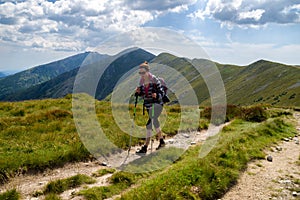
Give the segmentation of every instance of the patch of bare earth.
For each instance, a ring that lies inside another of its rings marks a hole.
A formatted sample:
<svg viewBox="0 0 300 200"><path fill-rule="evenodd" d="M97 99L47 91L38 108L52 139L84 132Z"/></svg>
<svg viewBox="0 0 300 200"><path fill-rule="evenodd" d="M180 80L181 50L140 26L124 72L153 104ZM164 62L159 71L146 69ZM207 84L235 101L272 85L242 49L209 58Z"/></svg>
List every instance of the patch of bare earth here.
<svg viewBox="0 0 300 200"><path fill-rule="evenodd" d="M21 198L27 200L39 199L43 199L43 197L34 198L33 196L35 192L43 190L47 183L55 180L67 178L79 174L84 174L90 176L95 172L104 166L100 166L98 162L90 162L86 163L82 162L74 163L67 164L63 167L52 170L46 170L45 172L32 175L29 174L21 175L11 179L7 184L0 186L0 192L12 189L16 189L21 194ZM105 183L105 180L98 180L98 183L103 184ZM106 178L105 176L101 178Z"/></svg>
<svg viewBox="0 0 300 200"><path fill-rule="evenodd" d="M248 200L285 200L300 199L300 165L299 161L300 147L299 143L300 133L300 113L296 112L294 116L297 121L297 128L298 134L292 138L287 138L278 145L274 146L271 150L266 151L266 155L272 157L272 161L264 160L256 160L248 164L247 170L241 175L236 185L228 192L224 196L221 200L241 200L239 199Z"/></svg>

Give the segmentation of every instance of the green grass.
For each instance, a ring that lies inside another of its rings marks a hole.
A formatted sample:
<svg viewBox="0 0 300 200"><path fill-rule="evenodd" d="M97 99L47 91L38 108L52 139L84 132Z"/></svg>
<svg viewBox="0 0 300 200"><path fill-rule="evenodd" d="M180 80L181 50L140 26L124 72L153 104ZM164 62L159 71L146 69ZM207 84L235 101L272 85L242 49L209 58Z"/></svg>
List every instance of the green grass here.
<svg viewBox="0 0 300 200"><path fill-rule="evenodd" d="M45 200L62 200L57 194L49 193L51 194L47 194L44 199Z"/></svg>
<svg viewBox="0 0 300 200"><path fill-rule="evenodd" d="M4 183L16 173L25 173L29 171L42 171L48 168L52 168L63 165L68 162L82 161L93 158L83 144L81 139L78 134L73 119L71 98L52 99L18 102L0 102L0 183ZM115 144L118 148L127 149L130 139L129 135L123 132L116 123L112 115L111 106L109 102L99 102L84 96L82 102L88 104L86 108L89 111L93 111L93 106L87 103L94 102L95 104L96 115L106 137ZM183 117L182 122L183 126L179 127L181 116L181 111L188 111L190 107L181 107L177 105L163 107L165 110L160 118L163 123L163 132L167 135L176 135L178 131L196 129L201 130L207 128L210 122L209 109L204 109L199 122L190 121L189 117ZM134 131L141 135L145 136L144 128L148 118L142 111L142 105L138 103L136 114L135 123L136 127ZM227 106L227 120L231 120L241 113L242 108L235 106ZM130 110L130 116L133 117L133 105L128 106L120 105L116 111L126 111ZM89 125L89 116L83 115L83 122L88 124L84 128L89 128L92 133L96 129ZM103 154L108 154L112 152L111 147L104 146L100 149ZM100 147L97 140L92 137L93 148L97 150ZM144 142L139 138L133 137L132 145ZM125 123L128 132L132 133L132 124ZM136 129L139 125L140 129Z"/></svg>
<svg viewBox="0 0 300 200"><path fill-rule="evenodd" d="M64 99L54 100L30 101L11 103L0 103L0 182L2 183L6 181L16 173L25 173L28 171L41 171L47 168L57 167L69 162L84 160L89 159L89 154L81 142L77 134L75 126L72 117L70 100Z"/></svg>
<svg viewBox="0 0 300 200"><path fill-rule="evenodd" d="M88 189L80 191L77 195L83 196L88 200L99 200L111 197L114 195L119 194L119 193L137 182L138 179L144 178L148 175L146 174L134 174L126 172L120 171L113 174L109 181L111 185L107 186L95 187Z"/></svg>
<svg viewBox="0 0 300 200"><path fill-rule="evenodd" d="M10 190L1 194L0 195L0 200L19 200L20 198L20 194L15 190L17 189L12 189L14 190Z"/></svg>
<svg viewBox="0 0 300 200"><path fill-rule="evenodd" d="M94 179L88 176L79 174L65 179L61 179L54 181L51 182L46 185L44 190L43 193L46 194L58 194L62 193L67 190L78 187L79 186L85 184L91 184L96 182Z"/></svg>
<svg viewBox="0 0 300 200"><path fill-rule="evenodd" d="M54 168L66 164L64 163L88 160L93 158L82 142L77 132L73 118L71 98L51 99L17 102L0 102L0 183L4 183L11 177L18 173L25 173L33 171L42 171L48 168ZM128 149L129 139L129 135L121 130L116 123L112 115L110 102L91 101L95 102L96 115L106 137L118 147L124 149ZM174 105L172 106L165 106L165 110L164 114L165 120L163 130L166 135L173 135L177 133L179 129L181 107ZM142 110L142 106L140 103L137 108L137 113L135 121L136 126L140 126L142 130L139 134L144 135L144 128L147 121L147 115L143 115ZM209 122L207 119L201 118L199 124L193 124L194 127L200 129L207 128ZM189 119L183 119L183 123L187 126L182 128L188 129L190 124ZM132 145L137 144L143 140L137 138L133 138ZM107 154L111 153L110 149L104 146L103 154ZM132 118L133 109L133 105L125 106L125 108L130 110ZM94 144L93 148L99 148L98 140L92 140ZM82 102L89 102L88 97L84 96ZM89 123L89 117L84 115L84 119ZM88 105L87 110L93 110L91 105ZM123 111L124 106L122 104L119 109ZM125 124L129 128L131 133L131 125ZM93 131L95 129L91 125Z"/></svg>
<svg viewBox="0 0 300 200"><path fill-rule="evenodd" d="M254 159L263 159L265 156L262 150L278 141L282 138L294 134L294 130L291 125L286 123L283 119L275 118L277 119L270 119L265 122L261 123L246 122L241 120L235 120L226 128L222 132L217 145L207 156L201 159L199 155L200 146L189 149L182 158L182 159L163 171L152 176L147 181L143 181L141 185L122 195L121 199L181 199L216 199L221 197L230 187L236 183L239 173L245 169L248 162Z"/></svg>
<svg viewBox="0 0 300 200"><path fill-rule="evenodd" d="M135 171L141 164L148 170L153 171L161 168L151 168L155 162L166 167L175 161L169 171L158 175L158 179L151 178L146 184L155 191L159 191L153 198L169 197L208 198L217 197L225 191L234 183L240 170L243 170L248 161L255 158L260 158L264 156L260 151L266 146L289 133L288 127L279 117L262 123L256 123L266 120L267 117L290 116L290 112L277 110L270 114L270 108L246 107L229 106L226 120L234 120L232 124L224 129L219 140L221 141L211 153L203 159L195 158L199 151L199 147L190 150L176 162L175 158L182 154L176 149L171 149L160 151L160 155L155 157L149 156L136 161L125 167L129 171ZM93 158L82 143L80 139L74 124L70 98L17 102L0 102L0 182L3 183L18 173L34 172L56 167L66 163L91 159ZM179 127L181 115L180 111L191 108L174 105L166 106L162 118L164 122L163 130L166 135L175 135L179 129L188 131L191 126L199 130L207 128L209 123L209 109L204 108L199 123L191 122L187 116L182 118L184 126ZM129 136L122 131L116 124L111 112L111 106L109 102L101 102L95 101L96 118L101 124L104 134L120 148L127 149L129 142ZM107 187L95 189L97 194L112 195L135 183L139 179L134 177L133 182L113 184ZM142 107L139 103L135 122L136 126L141 126L144 135L144 126L147 120L147 115L142 115ZM62 188L70 188L69 182L61 181L52 185L47 194L58 192ZM133 106L125 106L132 118ZM198 193L188 192L191 187L200 189ZM136 144L142 140L134 138L131 145ZM86 191L87 195L93 195L92 189ZM118 110L124 110L124 105L119 105ZM142 199L143 194L133 193ZM171 175L178 177L179 183L174 179ZM112 172L101 171L98 175ZM92 105L86 109L92 111ZM96 149L100 145L95 144ZM171 196L172 190L175 196ZM147 189L143 189L147 194Z"/></svg>
<svg viewBox="0 0 300 200"><path fill-rule="evenodd" d="M106 169L101 169L91 175L94 177L100 177L104 175L114 173L116 170L112 168L104 168Z"/></svg>

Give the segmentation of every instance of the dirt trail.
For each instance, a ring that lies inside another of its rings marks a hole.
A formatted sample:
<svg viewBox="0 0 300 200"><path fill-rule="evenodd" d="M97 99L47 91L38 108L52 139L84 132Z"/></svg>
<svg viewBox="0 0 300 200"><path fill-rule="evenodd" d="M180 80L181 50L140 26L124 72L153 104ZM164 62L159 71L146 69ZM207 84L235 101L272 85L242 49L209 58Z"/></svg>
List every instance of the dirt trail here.
<svg viewBox="0 0 300 200"><path fill-rule="evenodd" d="M225 194L222 200L241 200L239 199L248 200L283 200L300 199L300 192L299 194L300 186L299 184L300 180L300 165L299 161L300 147L299 143L300 133L300 113L298 112L294 114L294 116L298 123L297 127L298 135L295 137L285 141L276 146L272 147L272 150L266 151L266 155L272 156L272 162L266 160L257 160L248 164L247 170L241 175L237 183L229 192ZM298 193L294 191L292 190L298 190Z"/></svg>
<svg viewBox="0 0 300 200"><path fill-rule="evenodd" d="M0 186L0 191L1 193L11 189L17 189L18 193L19 191L23 200L35 200L44 199L44 196L34 197L33 198L33 194L38 191L42 191L46 184L54 180L67 178L79 174L84 174L90 176L95 172L101 169L106 167L102 165L105 161L108 166L114 167L118 167L122 164L127 164L141 157L136 155L135 156L135 151L139 149L139 147L132 147L128 158L124 162L124 158L128 155L128 151L124 151L119 154L114 155L110 157L108 161L99 159L98 161L85 163L84 162L72 163L67 164L63 167L52 170L48 170L42 173L31 175L27 174L15 177L10 180L7 184ZM177 134L175 137L166 139L167 145L172 146L176 146L182 148L187 148L191 145L205 140L212 133L218 132L223 128L225 124L219 126L210 128L210 131L193 132ZM83 197L76 196L72 195L84 188L89 188L91 187L109 185L108 180L111 175L112 174L108 174L97 178L95 184L86 185L73 189L66 191L59 196L63 199L71 199L76 200L83 199ZM155 149L158 145L158 141L153 141L153 152ZM147 154L151 153L150 148Z"/></svg>
<svg viewBox="0 0 300 200"><path fill-rule="evenodd" d="M94 172L104 167L100 166L98 162L90 162L86 163L82 162L77 163L73 163L67 164L63 167L52 170L48 170L42 173L31 175L26 174L24 175L18 176L12 179L6 184L0 187L0 192L12 189L17 189L17 191L21 193L22 199L43 199L41 198L32 198L33 193L39 190L42 190L47 183L54 180L66 178L79 174L85 174L90 176Z"/></svg>

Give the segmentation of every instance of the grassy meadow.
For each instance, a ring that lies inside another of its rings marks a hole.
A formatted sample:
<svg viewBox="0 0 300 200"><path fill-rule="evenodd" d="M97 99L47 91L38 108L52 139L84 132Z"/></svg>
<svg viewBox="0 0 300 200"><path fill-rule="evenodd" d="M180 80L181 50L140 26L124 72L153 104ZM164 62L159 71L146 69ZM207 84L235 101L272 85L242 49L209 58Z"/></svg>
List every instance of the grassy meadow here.
<svg viewBox="0 0 300 200"><path fill-rule="evenodd" d="M92 159L92 155L86 150L79 137L73 120L72 111L72 101L70 97L60 99L52 99L16 102L0 102L0 183L3 183L16 174L24 173L32 171L42 171L47 168L52 168L63 165L68 162L72 162ZM104 132L110 140L120 148L127 149L129 142L129 135L125 134L115 123L111 111L111 106L109 102L101 101L95 101L96 113L98 119ZM166 107L168 115L163 131L169 135L176 134L180 120L180 107L176 106ZM142 105L137 106L135 121L137 125L143 126L147 120L147 114L143 116ZM207 128L208 120L202 118L199 128ZM142 139L134 138L132 144L137 144ZM132 104L128 109L133 112Z"/></svg>
<svg viewBox="0 0 300 200"><path fill-rule="evenodd" d="M205 158L199 158L199 151L202 145L191 148L179 159L165 169L145 174L135 174L117 171L101 171L96 177L108 173L113 173L109 186L87 189L76 194L84 196L88 199L100 199L109 197L119 193L135 183L136 187L124 193L120 199L173 199L215 199L221 197L236 181L240 172L244 170L248 162L254 159L263 159L265 155L262 150L286 137L292 136L295 132L294 126L289 122L292 117L290 111L263 106L240 107L231 105L227 107L226 121L232 121L230 125L225 127L222 131L217 145ZM17 102L0 102L0 181L2 185L16 174L41 171L49 168L54 168L69 162L73 162L94 159L84 146L79 137L73 120L72 107L72 100L69 96L62 99L52 99ZM129 138L116 124L112 115L110 102L100 101L95 101L96 116L105 134L120 148L124 149L128 148ZM49 183L43 192L47 199L59 199L58 194L67 189L83 184L93 182L93 177L84 177L79 175L67 179ZM176 134L179 128L180 121L180 112L183 108L177 105L165 106L166 117L164 123L163 132L170 136ZM194 127L199 130L208 128L212 108L200 108L200 121ZM143 115L142 107L139 103L136 112L135 124L141 126L147 122L147 115ZM19 199L20 196L15 189L0 195L0 199ZM187 126L180 127L183 130L189 130L189 119L183 119ZM149 160L141 161L145 163L161 162L156 160L151 160L151 156L147 156ZM162 151L162 156L170 156L176 149L169 152ZM135 108L131 104L129 108L131 117ZM139 143L142 139L134 138L133 144ZM120 110L124 109L124 105L120 105Z"/></svg>

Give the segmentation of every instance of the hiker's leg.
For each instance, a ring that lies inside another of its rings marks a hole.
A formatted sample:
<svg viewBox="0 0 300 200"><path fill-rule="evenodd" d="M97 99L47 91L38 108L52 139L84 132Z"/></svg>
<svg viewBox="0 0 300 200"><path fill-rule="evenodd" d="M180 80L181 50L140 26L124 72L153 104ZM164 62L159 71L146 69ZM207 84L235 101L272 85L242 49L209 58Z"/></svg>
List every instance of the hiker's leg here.
<svg viewBox="0 0 300 200"><path fill-rule="evenodd" d="M163 106L159 104L155 104L154 109L153 124L156 130L156 132L160 138L161 133L160 124L158 118L160 115L163 109Z"/></svg>
<svg viewBox="0 0 300 200"><path fill-rule="evenodd" d="M159 104L156 104L155 107L155 109L153 121L154 126L159 140L159 146L156 148L157 150L165 146L165 143L163 139L162 132L160 126L160 122L159 124L158 118L160 115L163 109L163 106Z"/></svg>
<svg viewBox="0 0 300 200"><path fill-rule="evenodd" d="M152 130L151 129L147 129L146 132L146 140L145 145L148 146L149 146L150 140L152 136Z"/></svg>
<svg viewBox="0 0 300 200"><path fill-rule="evenodd" d="M146 125L146 140L145 145L149 146L147 145L149 145L152 134L152 120L149 114L149 109L147 109L148 114L149 118Z"/></svg>

